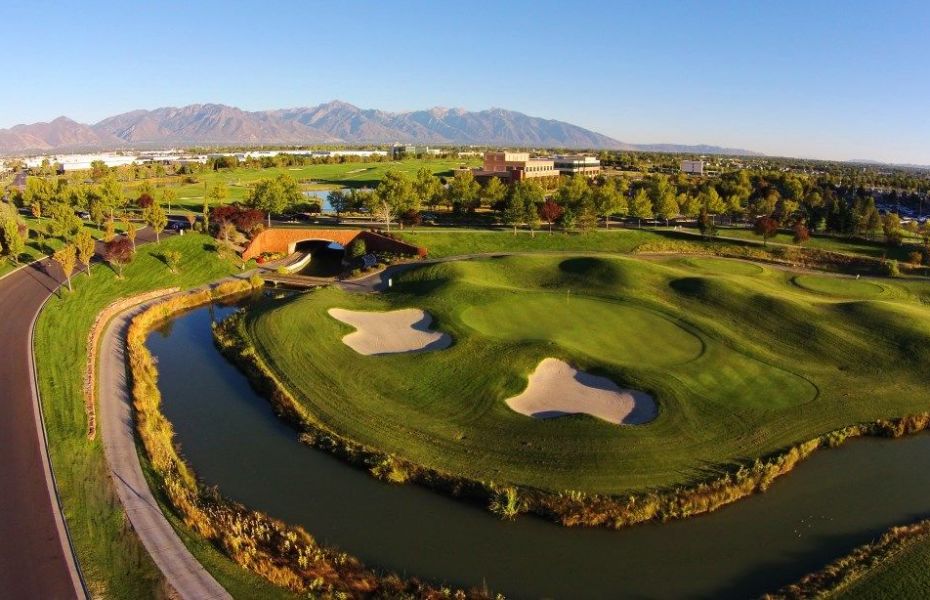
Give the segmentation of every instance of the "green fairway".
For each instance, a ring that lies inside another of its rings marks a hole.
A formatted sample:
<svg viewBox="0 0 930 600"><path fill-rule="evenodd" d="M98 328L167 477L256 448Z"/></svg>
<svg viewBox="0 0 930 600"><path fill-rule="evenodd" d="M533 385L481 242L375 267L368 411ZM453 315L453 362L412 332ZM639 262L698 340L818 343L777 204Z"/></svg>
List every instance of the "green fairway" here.
<svg viewBox="0 0 930 600"><path fill-rule="evenodd" d="M164 239L161 244L140 246L135 259L126 269L122 280L106 265L94 265L92 277L81 275L74 278L74 291L50 298L36 325L35 336L36 365L52 462L68 525L83 572L94 597L131 599L158 597L164 594L160 573L132 530L111 484L100 436L91 441L87 439L87 422L82 389L87 336L97 314L115 300L151 290L177 286L184 288L206 283L239 271L232 263L207 250L214 243L210 237L194 234ZM275 588L221 557L214 548L183 532L184 538L195 554L223 584L241 596L280 597ZM180 251L182 257L179 273L172 274L160 257L168 249Z"/></svg>
<svg viewBox="0 0 930 600"><path fill-rule="evenodd" d="M462 165L474 166L478 163L473 159L413 159L401 161L353 162L330 164L319 164L294 167L251 168L243 167L193 174L194 182L187 182L183 176L165 177L147 180L157 186L173 188L177 192L178 200L172 207L172 212L177 209L201 212L205 190L219 183L225 184L229 191L228 202L243 201L248 197L251 189L257 182L286 174L299 182L303 190L322 190L343 188L375 188L388 170L401 171L412 177L420 168L427 167L437 176L452 176L452 170ZM139 180L126 185L125 190L129 198L136 195L134 190L146 180Z"/></svg>
<svg viewBox="0 0 930 600"><path fill-rule="evenodd" d="M542 488L619 494L704 480L720 466L754 458L849 424L927 410L926 386L916 368L930 357L930 310L920 302L929 284L881 282L886 291L881 302L830 297L794 285L796 273L742 262L671 257L653 260L612 257L519 256L428 265L395 277L392 292L378 296L350 294L331 287L251 311L244 322L247 337L311 414L342 435L423 465L481 481L505 482ZM647 425L618 427L584 416L540 421L512 412L503 401L525 389L528 376L544 357L562 358L579 368L610 377L621 386L650 392L659 404L659 417ZM435 327L453 336L452 347L433 353L361 356L340 341L352 328L326 315L330 307L379 311L408 307L423 308L435 318ZM640 233L616 232L617 239Z"/></svg>
<svg viewBox="0 0 930 600"><path fill-rule="evenodd" d="M507 252L565 251L627 253L648 242L660 242L669 239L662 235L646 230L616 228L608 231L600 230L582 234L573 234L537 232L534 237L523 230L516 235L506 231L421 230L400 232L405 241L428 248L430 259L471 254Z"/></svg>
<svg viewBox="0 0 930 600"><path fill-rule="evenodd" d="M799 275L793 279L794 283L800 287L812 291L828 295L850 298L867 298L881 295L884 289L880 284L850 278L828 277L816 275Z"/></svg>

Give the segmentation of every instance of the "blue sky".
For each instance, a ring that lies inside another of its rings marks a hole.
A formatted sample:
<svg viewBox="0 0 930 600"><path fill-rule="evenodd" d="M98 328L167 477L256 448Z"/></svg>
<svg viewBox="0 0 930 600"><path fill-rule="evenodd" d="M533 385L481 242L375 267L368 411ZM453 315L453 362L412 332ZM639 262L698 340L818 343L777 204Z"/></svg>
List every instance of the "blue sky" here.
<svg viewBox="0 0 930 600"><path fill-rule="evenodd" d="M66 3L22 2L4 8L5 25L0 44L7 63L0 109L0 128L67 115L85 123L132 109L215 101L251 110L313 105L336 98L364 107L399 111L440 105L479 109L501 107L578 124L628 142L705 143L746 148L771 154L842 159L859 158L930 164L930 64L926 42L930 31L930 2L736 1L668 2L475 2L245 2L203 0L191 2Z"/></svg>

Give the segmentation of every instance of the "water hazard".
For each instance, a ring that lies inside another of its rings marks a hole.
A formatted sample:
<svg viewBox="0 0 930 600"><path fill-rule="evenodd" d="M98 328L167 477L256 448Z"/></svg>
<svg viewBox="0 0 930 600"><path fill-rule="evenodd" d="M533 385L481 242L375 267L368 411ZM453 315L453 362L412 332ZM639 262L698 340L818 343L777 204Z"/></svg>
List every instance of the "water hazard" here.
<svg viewBox="0 0 930 600"><path fill-rule="evenodd" d="M624 531L562 528L529 516L505 523L483 510L414 486L391 486L326 454L299 444L295 431L275 416L266 401L254 392L245 378L219 354L212 342L210 323L230 313L232 307L216 305L187 312L150 336L147 344L158 360L164 412L174 425L185 457L205 483L217 485L226 496L291 523L302 525L319 540L358 556L368 564L427 579L466 587L483 585L514 598L746 598L779 588L874 538L890 526L930 516L930 434L895 441L857 440L839 449L820 452L764 493L707 516L667 524L638 526Z"/></svg>

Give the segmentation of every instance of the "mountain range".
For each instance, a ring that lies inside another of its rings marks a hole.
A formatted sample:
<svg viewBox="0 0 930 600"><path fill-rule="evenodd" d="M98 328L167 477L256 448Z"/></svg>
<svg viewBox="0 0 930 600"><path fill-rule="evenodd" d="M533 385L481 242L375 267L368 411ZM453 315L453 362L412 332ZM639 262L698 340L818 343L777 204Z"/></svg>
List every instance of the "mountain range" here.
<svg viewBox="0 0 930 600"><path fill-rule="evenodd" d="M362 109L342 101L333 101L318 106L260 111L248 111L221 104L202 104L133 111L106 118L93 125L82 124L66 117L60 117L50 122L16 126L0 130L0 154L178 146L355 144L413 143L439 145L480 145L543 148L547 147L744 155L757 154L746 150L705 145L691 146L672 144L629 144L566 122L529 116L518 112L495 108L475 112L457 108L436 108L407 112L390 112L373 109Z"/></svg>

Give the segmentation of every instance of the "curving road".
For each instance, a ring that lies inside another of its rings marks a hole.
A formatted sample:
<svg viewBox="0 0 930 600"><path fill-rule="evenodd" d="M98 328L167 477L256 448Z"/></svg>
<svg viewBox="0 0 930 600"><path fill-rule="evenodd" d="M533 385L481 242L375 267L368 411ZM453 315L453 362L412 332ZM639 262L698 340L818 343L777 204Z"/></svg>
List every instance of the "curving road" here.
<svg viewBox="0 0 930 600"><path fill-rule="evenodd" d="M51 600L82 598L87 596L71 546L51 472L34 373L32 350L32 331L34 322L46 300L54 293L63 280L62 272L53 261L47 259L19 269L0 279L0 444L0 581L0 597ZM151 230L139 231L138 242L143 243L155 239Z"/></svg>

